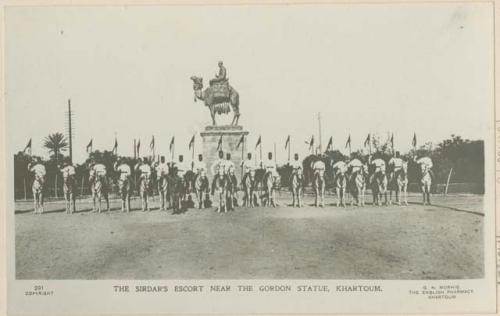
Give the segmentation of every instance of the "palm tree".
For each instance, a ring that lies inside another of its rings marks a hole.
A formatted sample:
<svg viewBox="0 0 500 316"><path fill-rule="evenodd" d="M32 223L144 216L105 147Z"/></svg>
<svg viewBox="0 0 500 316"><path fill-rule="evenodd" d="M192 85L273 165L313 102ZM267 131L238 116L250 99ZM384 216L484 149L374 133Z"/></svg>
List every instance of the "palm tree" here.
<svg viewBox="0 0 500 316"><path fill-rule="evenodd" d="M55 159L56 167L59 159L61 152L66 151L68 147L68 143L65 137L62 133L56 132L57 133L50 134L45 138L43 144L46 149L48 149L49 153L52 153ZM56 171L55 180L55 189L54 191L56 199L57 197L57 177L58 173Z"/></svg>
<svg viewBox="0 0 500 316"><path fill-rule="evenodd" d="M61 133L57 132L56 133L50 134L46 137L45 136L44 142L43 144L46 149L55 156L56 161L56 163L61 152L66 151L68 148L68 143L65 136Z"/></svg>

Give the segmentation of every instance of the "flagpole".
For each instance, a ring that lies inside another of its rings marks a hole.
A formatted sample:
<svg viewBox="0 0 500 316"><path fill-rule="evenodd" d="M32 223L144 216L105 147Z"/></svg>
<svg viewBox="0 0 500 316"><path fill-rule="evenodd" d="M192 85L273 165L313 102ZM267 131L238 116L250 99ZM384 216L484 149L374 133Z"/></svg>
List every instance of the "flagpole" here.
<svg viewBox="0 0 500 316"><path fill-rule="evenodd" d="M194 159L195 153L195 144L194 135L193 137L192 152L192 169L194 169L194 163L195 157Z"/></svg>
<svg viewBox="0 0 500 316"><path fill-rule="evenodd" d="M153 136L153 149L152 147L153 155L153 162L154 160L156 155L155 150L155 145L154 134Z"/></svg>
<svg viewBox="0 0 500 316"><path fill-rule="evenodd" d="M259 145L260 153L260 160L262 164L262 141L260 141ZM261 138L259 139L261 140Z"/></svg>
<svg viewBox="0 0 500 316"><path fill-rule="evenodd" d="M320 154L322 154L322 138L321 121L321 114L322 113L318 112L318 121L319 137L319 144Z"/></svg>
<svg viewBox="0 0 500 316"><path fill-rule="evenodd" d="M242 157L241 159L243 163L244 161L244 156L245 140L245 135L242 135L242 144L241 142L242 150ZM240 179L242 182L243 176L243 168L241 165L241 172Z"/></svg>
<svg viewBox="0 0 500 316"><path fill-rule="evenodd" d="M274 142L274 161L276 164L276 142Z"/></svg>
<svg viewBox="0 0 500 316"><path fill-rule="evenodd" d="M291 146L291 139L289 139L288 148L288 161L290 161Z"/></svg>
<svg viewBox="0 0 500 316"><path fill-rule="evenodd" d="M137 157L137 153L136 149L137 151L136 143L136 139L134 139L134 146L133 144L134 148L134 159L138 158Z"/></svg>

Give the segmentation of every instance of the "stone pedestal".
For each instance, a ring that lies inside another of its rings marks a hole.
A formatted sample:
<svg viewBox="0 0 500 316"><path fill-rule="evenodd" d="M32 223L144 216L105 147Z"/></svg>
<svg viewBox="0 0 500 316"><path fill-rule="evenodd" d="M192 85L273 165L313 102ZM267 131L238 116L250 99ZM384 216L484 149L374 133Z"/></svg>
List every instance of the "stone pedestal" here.
<svg viewBox="0 0 500 316"><path fill-rule="evenodd" d="M219 141L222 135L222 147L220 148L224 153L224 158L226 157L226 153L231 153L231 160L235 165L235 174L239 181L241 181L241 169L242 155L246 155L247 151L246 149L247 143L246 137L249 133L248 131L244 131L242 126L221 125L223 126L207 126L204 131L200 133L203 141L203 154L204 160L208 169L208 173L209 179L212 179L213 175L211 171L212 164L218 159L218 151L217 149ZM245 136L243 143L236 149L238 143L243 135Z"/></svg>

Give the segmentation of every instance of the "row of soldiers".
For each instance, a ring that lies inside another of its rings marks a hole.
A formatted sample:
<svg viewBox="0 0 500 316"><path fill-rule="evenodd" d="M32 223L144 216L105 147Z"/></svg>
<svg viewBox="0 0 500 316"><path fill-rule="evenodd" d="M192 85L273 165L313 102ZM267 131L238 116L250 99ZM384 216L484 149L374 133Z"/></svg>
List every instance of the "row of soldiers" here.
<svg viewBox="0 0 500 316"><path fill-rule="evenodd" d="M177 161L167 163L163 155L157 163L147 158L140 159L133 168L122 158L115 163L113 168L118 174L118 179L126 179L131 177L133 169L139 175L140 179L150 179L154 170L159 178L169 175L172 167L174 167L176 177L183 177L189 170L206 179L207 168L201 153L196 161L189 163L185 161L183 155L179 155ZM386 174L386 163L380 156L373 159L370 155L367 165L357 158L336 161L331 164L334 174L334 183L337 176L346 173L349 169L351 173L371 167L373 171L369 174L380 172ZM278 176L277 169L277 164L270 152L265 160L258 163L254 160L251 153L247 153L247 159L241 163L243 173L242 184L248 175L255 175L256 169L264 169L266 173L270 172L273 176ZM234 172L235 166L231 159L231 154L220 151L217 160L211 165L211 171L214 176L212 184L212 196L215 187L214 183L218 177L226 175L233 177L236 184ZM34 174L35 179L32 193L42 194L41 190L46 174L46 168L37 156L28 166L29 171ZM68 184L74 184L75 168L67 158L60 169L64 179L64 189L66 190ZM406 162L397 151L394 156L387 163L390 175L399 172ZM90 178L98 176L107 177L107 169L102 161L92 161L90 165ZM303 165L297 152L292 160L286 163L292 167L292 174L302 174ZM432 160L428 157L422 157L414 161L421 166L422 170L432 168ZM326 166L322 160L316 160L311 166L313 173L324 173Z"/></svg>
<svg viewBox="0 0 500 316"><path fill-rule="evenodd" d="M197 160L190 164L185 161L183 155L179 155L177 161L173 163L167 163L164 156L161 156L159 162L152 162L147 158L139 159L134 169L141 176L150 176L154 169L159 176L168 175L171 167L176 167L177 175L182 178L189 169L202 176L206 176L207 169L201 153ZM273 159L273 154L269 151L267 159L258 164L252 157L252 153L247 153L247 159L241 163L243 170L244 177L260 168L277 176L277 163ZM223 152L219 151L218 158L211 167L211 171L213 175L226 174L234 174L235 165L231 160L231 154L227 153L225 157ZM356 171L362 168L365 164L358 158L335 161L332 166L335 175L352 170ZM46 170L40 158L36 157L28 166L29 171L39 178L45 178ZM114 170L121 176L131 176L132 170L128 163L123 159L119 159L114 166ZM92 160L90 166L90 175L107 175L107 167L100 161ZM387 164L392 172L400 170L405 162L398 151L393 158L389 160ZM380 156L372 160L370 155L368 165L373 167L375 171L380 171L386 174L386 163ZM66 158L60 170L64 178L76 175L76 170L69 160ZM303 166L299 159L299 155L296 153L292 161L287 162L292 168L293 172L302 171ZM432 160L428 157L422 157L414 161L423 168L433 168ZM313 162L312 167L313 172L327 169L324 162L320 160Z"/></svg>
<svg viewBox="0 0 500 316"><path fill-rule="evenodd" d="M176 167L177 175L182 178L189 169L202 176L206 176L207 167L200 153L197 160L190 164L185 161L183 155L179 155L178 160L173 163L167 163L164 156L160 156L160 161L155 163L146 158L140 159L134 167L134 170L141 176L145 176L149 177L155 169L158 176L168 175L171 167ZM241 163L244 175L242 182L249 173L253 173L259 167L277 176L277 163L273 159L273 155L270 151L266 160L258 163L252 158L252 153L247 153L247 159ZM235 165L231 160L231 154L227 153L225 157L223 152L219 151L218 158L211 167L211 171L213 175L226 174L234 174ZM352 159L340 160L333 163L332 168L334 172L334 176L352 170L357 171L365 165L358 157ZM45 178L46 170L40 158L36 157L28 166L29 171L39 178ZM123 159L119 159L114 166L114 170L122 177L126 177L132 175L132 169ZM90 165L90 175L107 175L107 168L102 162L93 160ZM392 172L400 170L405 162L398 151L393 158L389 160L387 164ZM60 170L64 178L76 175L76 169L67 158L64 162ZM369 160L368 165L373 167L376 171L380 171L386 174L386 162L380 157ZM299 155L296 153L293 160L287 163L292 167L293 172L302 171L303 166L299 159ZM432 160L428 157L423 157L415 161L423 168L433 168ZM315 172L326 169L324 162L319 160L312 164L312 170Z"/></svg>

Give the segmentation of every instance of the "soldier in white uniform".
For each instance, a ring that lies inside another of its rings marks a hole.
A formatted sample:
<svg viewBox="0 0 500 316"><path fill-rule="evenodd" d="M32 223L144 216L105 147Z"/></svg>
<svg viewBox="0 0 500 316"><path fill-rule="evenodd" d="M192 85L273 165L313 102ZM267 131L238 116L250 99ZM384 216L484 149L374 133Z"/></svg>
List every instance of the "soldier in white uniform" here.
<svg viewBox="0 0 500 316"><path fill-rule="evenodd" d="M274 177L278 177L279 175L277 171L277 165L275 161L273 160L273 156L271 152L269 152L268 155L268 159L262 162L262 168L265 169L265 173L271 172L272 176Z"/></svg>
<svg viewBox="0 0 500 316"><path fill-rule="evenodd" d="M385 173L386 171L386 164L384 160L380 158L377 158L373 160L372 159L371 164L374 168L374 173Z"/></svg>
<svg viewBox="0 0 500 316"><path fill-rule="evenodd" d="M41 159L38 157L33 159L28 165L28 171L34 175L34 180L32 185L32 189L34 200L34 212L35 214L44 212L44 187L46 172L46 167L42 164Z"/></svg>
<svg viewBox="0 0 500 316"><path fill-rule="evenodd" d="M35 177L38 177L43 180L42 181L45 179L46 173L46 169L44 165L42 163L40 158L38 157L35 158L34 158L31 160L33 161L28 164L28 168L29 172L34 174Z"/></svg>
<svg viewBox="0 0 500 316"><path fill-rule="evenodd" d="M66 200L66 213L69 214L77 211L76 210L75 180L76 171L69 158L68 157L64 159L64 163L60 169L63 177L63 190L64 196Z"/></svg>
<svg viewBox="0 0 500 316"><path fill-rule="evenodd" d="M363 164L358 158L354 158L347 163L347 168L350 173L353 174L362 170Z"/></svg>
<svg viewBox="0 0 500 316"><path fill-rule="evenodd" d="M235 173L235 166L233 162L231 160L231 155L230 153L226 153L226 159L224 163L225 165L225 171L229 177L231 181L232 186L228 192L228 193L233 195L232 196L233 203L230 204L228 209L229 211L234 210L233 208L237 203L235 196L237 183L237 179Z"/></svg>
<svg viewBox="0 0 500 316"><path fill-rule="evenodd" d="M131 187L130 180L132 172L130 167L122 157L114 164L114 169L118 176L118 187L121 199L122 199L122 212L126 211L129 212L130 210L130 191Z"/></svg>
<svg viewBox="0 0 500 316"><path fill-rule="evenodd" d="M386 170L386 165L385 161L381 158L377 158L373 160L371 160L371 156L369 156L369 165L371 166L372 172L369 183L373 183L374 176L377 174L384 174L385 176Z"/></svg>
<svg viewBox="0 0 500 316"><path fill-rule="evenodd" d="M167 163L165 161L165 157L163 156L160 157L160 162L155 164L155 170L158 178L162 178L167 176L169 173L169 167Z"/></svg>
<svg viewBox="0 0 500 316"><path fill-rule="evenodd" d="M231 155L230 153L226 153L226 159L224 163L225 167L225 171L235 182L233 183L236 183L235 170L235 166L233 162L231 160Z"/></svg>
<svg viewBox="0 0 500 316"><path fill-rule="evenodd" d="M390 159L388 163L389 169L390 170L389 177L391 184L391 185L395 185L394 181L396 180L396 177L403 167L403 160L400 156L400 152L398 150L395 154L395 156Z"/></svg>
<svg viewBox="0 0 500 316"><path fill-rule="evenodd" d="M420 167L423 174L426 170L429 170L431 172L431 176L433 176L431 168L433 167L433 163L430 157L425 156L415 160Z"/></svg>
<svg viewBox="0 0 500 316"><path fill-rule="evenodd" d="M336 179L338 175L347 173L348 167L346 161L340 160L336 162L335 162L332 167L334 175L334 179L333 180L335 184L336 180Z"/></svg>
<svg viewBox="0 0 500 316"><path fill-rule="evenodd" d="M168 177L170 170L169 166L165 160L165 156L161 156L159 163L155 164L155 170L157 175L158 185L158 190L160 197L160 211L166 210L165 205L167 199L170 208L170 201L167 196L168 184Z"/></svg>
<svg viewBox="0 0 500 316"><path fill-rule="evenodd" d="M223 153L223 151L219 151L218 158L212 165L211 167L211 171L213 175L212 187L211 194L214 195L215 191L215 181L216 181L218 177L220 177L224 176L226 172L225 169L225 161Z"/></svg>
<svg viewBox="0 0 500 316"><path fill-rule="evenodd" d="M247 156L247 160L244 160L241 164L241 166L243 170L244 176L243 174L242 182L243 184L246 180L246 177L249 176L255 177L255 170L257 166L256 166L255 162L252 158L252 154L248 152Z"/></svg>
<svg viewBox="0 0 500 316"><path fill-rule="evenodd" d="M151 175L152 171L152 169L147 158L146 157L141 160L140 158L139 160L135 167L135 171L139 172L139 176L142 178L146 178L149 179Z"/></svg>
<svg viewBox="0 0 500 316"><path fill-rule="evenodd" d="M194 162L193 165L193 171L198 175L201 177L205 178L206 176L206 171L207 171L205 162L203 160L203 156L204 155L200 154L198 156L198 161Z"/></svg>
<svg viewBox="0 0 500 316"><path fill-rule="evenodd" d="M321 173L319 174L323 175L326 169L325 163L321 160L318 160L312 163L312 167L313 173Z"/></svg>
<svg viewBox="0 0 500 316"><path fill-rule="evenodd" d="M177 176L181 178L183 178L187 171L191 170L188 163L183 159L183 155L179 155L178 160L175 164L175 166L177 170Z"/></svg>
<svg viewBox="0 0 500 316"><path fill-rule="evenodd" d="M141 160L139 160L135 167L135 171L139 173L140 184L139 185L139 194L141 198L142 206L142 211L146 211L146 210L150 211L149 204L149 197L150 185L152 170L147 157L145 157Z"/></svg>
<svg viewBox="0 0 500 316"><path fill-rule="evenodd" d="M96 198L99 198L99 214L101 210L100 205L100 197L102 196L106 201L108 213L110 209L109 206L108 186L107 171L106 166L102 163L102 159L98 159L98 160L94 165L94 161L91 162L91 168L89 174L89 181L91 188L94 204L94 212L96 209ZM102 186L96 186L97 180L99 178Z"/></svg>
<svg viewBox="0 0 500 316"><path fill-rule="evenodd" d="M62 168L60 170L63 176L63 178L66 178L71 177L76 175L76 171L74 166L70 163L68 159L65 159L65 163L64 161Z"/></svg>

